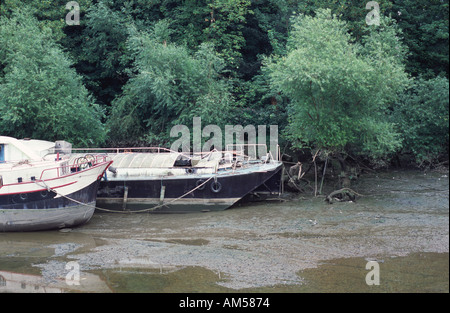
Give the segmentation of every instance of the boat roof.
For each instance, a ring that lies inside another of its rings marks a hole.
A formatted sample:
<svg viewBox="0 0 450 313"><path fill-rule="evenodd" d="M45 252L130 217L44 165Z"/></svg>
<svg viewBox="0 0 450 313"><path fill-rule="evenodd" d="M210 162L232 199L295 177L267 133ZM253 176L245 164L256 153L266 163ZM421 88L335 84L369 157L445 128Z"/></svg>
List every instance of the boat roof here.
<svg viewBox="0 0 450 313"><path fill-rule="evenodd" d="M39 144L45 146L48 150L48 146L43 143L49 143L37 140L19 140L15 138L11 137L4 136L0 136L0 145L11 146L15 148L18 153L14 153L14 159L21 159L38 160L43 159L38 150L36 150ZM54 142L53 145L54 147Z"/></svg>
<svg viewBox="0 0 450 313"><path fill-rule="evenodd" d="M114 166L118 168L162 168L173 167L176 160L180 157L181 153L121 153L117 154L107 154L112 158Z"/></svg>

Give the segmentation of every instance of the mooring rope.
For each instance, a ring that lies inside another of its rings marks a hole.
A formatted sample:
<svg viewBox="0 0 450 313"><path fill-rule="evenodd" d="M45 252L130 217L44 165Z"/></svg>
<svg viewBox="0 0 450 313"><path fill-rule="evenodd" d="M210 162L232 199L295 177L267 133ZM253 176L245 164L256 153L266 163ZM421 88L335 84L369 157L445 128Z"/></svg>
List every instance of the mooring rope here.
<svg viewBox="0 0 450 313"><path fill-rule="evenodd" d="M35 183L42 188L46 188L48 192L52 192L73 202L84 206L96 209L101 211L113 213L129 214L138 213L152 212L159 208L169 205L185 197L206 184L213 179L217 179L218 175L214 175L207 180L197 186L193 189L179 197L168 202L149 208L133 212L131 211L119 211L101 208L94 206L78 201L60 193L48 186L44 180L36 180ZM41 185L37 182L43 182L44 186Z"/></svg>

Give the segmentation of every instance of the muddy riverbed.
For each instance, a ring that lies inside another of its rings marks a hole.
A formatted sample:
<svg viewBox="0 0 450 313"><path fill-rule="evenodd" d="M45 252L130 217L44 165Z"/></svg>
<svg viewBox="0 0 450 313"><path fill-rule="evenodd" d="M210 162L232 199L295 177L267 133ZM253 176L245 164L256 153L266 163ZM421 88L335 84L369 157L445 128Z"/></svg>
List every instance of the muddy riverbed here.
<svg viewBox="0 0 450 313"><path fill-rule="evenodd" d="M427 173L416 171L394 171L366 174L351 187L361 194L356 201L327 204L323 199L303 195L285 196L286 200L240 205L228 211L179 215L157 215L147 214L131 215L96 213L88 224L71 230L31 233L0 233L0 292L195 292L423 292L449 292L449 172L441 170ZM379 285L367 286L366 279L372 271L365 266L370 261L376 261L379 266Z"/></svg>

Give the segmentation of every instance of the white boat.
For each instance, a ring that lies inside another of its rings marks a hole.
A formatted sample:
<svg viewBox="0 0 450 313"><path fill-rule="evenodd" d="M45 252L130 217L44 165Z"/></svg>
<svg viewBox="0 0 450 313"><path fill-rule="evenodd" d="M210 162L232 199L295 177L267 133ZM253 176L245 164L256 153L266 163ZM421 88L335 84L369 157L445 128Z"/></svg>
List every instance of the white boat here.
<svg viewBox="0 0 450 313"><path fill-rule="evenodd" d="M98 188L102 176L112 162L106 155L86 155L70 162L71 144L62 141L52 142L26 139L20 140L10 137L0 136L0 232L11 231L34 231L74 227L88 222L94 213Z"/></svg>

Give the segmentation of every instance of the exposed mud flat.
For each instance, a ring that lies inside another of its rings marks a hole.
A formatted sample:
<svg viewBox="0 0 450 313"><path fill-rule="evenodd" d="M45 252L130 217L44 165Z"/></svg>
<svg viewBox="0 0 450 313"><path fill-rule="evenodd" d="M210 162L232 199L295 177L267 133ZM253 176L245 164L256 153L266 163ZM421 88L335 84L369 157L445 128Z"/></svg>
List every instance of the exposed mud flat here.
<svg viewBox="0 0 450 313"><path fill-rule="evenodd" d="M449 211L449 194L448 171L427 173L413 171L391 172L364 175L352 188L364 195L353 202L327 204L323 198L299 197L285 202L268 202L241 206L222 212L175 215L153 215L149 214L129 215L96 213L87 225L65 232L48 232L28 234L0 234L0 271L14 270L39 275L48 283L67 276L66 262L75 261L80 265L81 275L96 273L112 291L146 291L155 292L228 291L243 290L280 292L287 291L355 291L355 281L365 286L366 260L380 260L382 281L386 283L382 292L396 291L448 291ZM331 273L327 280L335 279L340 288L329 289L323 273ZM424 276L409 274L420 269L433 272ZM407 263L409 267L397 276L395 266L406 268ZM401 284L402 278L409 283Z"/></svg>

